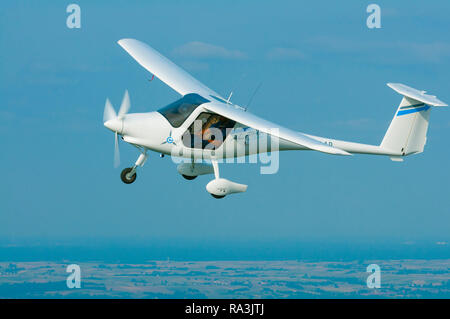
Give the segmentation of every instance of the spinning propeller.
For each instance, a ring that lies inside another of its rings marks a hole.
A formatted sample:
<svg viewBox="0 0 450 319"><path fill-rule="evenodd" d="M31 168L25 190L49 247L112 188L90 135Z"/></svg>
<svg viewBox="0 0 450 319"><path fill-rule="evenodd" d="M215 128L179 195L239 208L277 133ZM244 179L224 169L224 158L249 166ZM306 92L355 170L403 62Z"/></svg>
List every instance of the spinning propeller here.
<svg viewBox="0 0 450 319"><path fill-rule="evenodd" d="M117 115L109 99L106 100L103 117L104 126L111 130L111 131L115 132L115 139L114 162L114 167L118 167L120 164L120 155L118 143L118 135L122 133L123 127L123 119L129 110L130 106L130 100L129 95L126 89L119 111Z"/></svg>

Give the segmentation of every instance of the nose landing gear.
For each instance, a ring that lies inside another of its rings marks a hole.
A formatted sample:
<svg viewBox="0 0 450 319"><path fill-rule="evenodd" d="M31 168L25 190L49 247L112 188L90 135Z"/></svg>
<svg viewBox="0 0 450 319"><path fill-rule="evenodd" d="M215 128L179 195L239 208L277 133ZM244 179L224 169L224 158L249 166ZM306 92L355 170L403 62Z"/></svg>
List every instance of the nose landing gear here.
<svg viewBox="0 0 450 319"><path fill-rule="evenodd" d="M137 175L136 170L138 166L142 167L145 163L147 159L148 156L146 152L142 152L138 158L134 166L133 167L125 168L121 173L121 179L125 184L129 184L133 183L136 179Z"/></svg>

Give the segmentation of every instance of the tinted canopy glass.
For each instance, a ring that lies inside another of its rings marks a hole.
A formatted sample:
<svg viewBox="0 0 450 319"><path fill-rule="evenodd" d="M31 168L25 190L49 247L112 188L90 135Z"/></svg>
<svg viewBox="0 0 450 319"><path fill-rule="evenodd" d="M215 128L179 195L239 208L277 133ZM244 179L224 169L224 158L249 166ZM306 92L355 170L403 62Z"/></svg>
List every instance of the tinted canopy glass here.
<svg viewBox="0 0 450 319"><path fill-rule="evenodd" d="M195 93L191 93L184 96L180 99L158 110L169 122L172 126L176 128L182 125L183 123L196 108L200 105L204 103L210 102L210 101Z"/></svg>

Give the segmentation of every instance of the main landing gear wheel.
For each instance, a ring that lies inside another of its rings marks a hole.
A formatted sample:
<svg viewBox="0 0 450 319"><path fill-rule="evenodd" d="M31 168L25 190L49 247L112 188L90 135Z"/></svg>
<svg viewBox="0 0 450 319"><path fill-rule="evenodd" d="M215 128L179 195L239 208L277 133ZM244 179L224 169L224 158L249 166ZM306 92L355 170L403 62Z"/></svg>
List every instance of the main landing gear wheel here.
<svg viewBox="0 0 450 319"><path fill-rule="evenodd" d="M211 194L214 198L219 199L223 198L226 196L224 195L219 195Z"/></svg>
<svg viewBox="0 0 450 319"><path fill-rule="evenodd" d="M122 170L121 175L121 179L125 184L129 184L133 183L136 179L137 176L135 171L134 173L131 177L127 177L128 173L130 173L132 170L132 168L130 167Z"/></svg>
<svg viewBox="0 0 450 319"><path fill-rule="evenodd" d="M198 176L190 176L182 174L183 177L188 180L192 180L196 178Z"/></svg>

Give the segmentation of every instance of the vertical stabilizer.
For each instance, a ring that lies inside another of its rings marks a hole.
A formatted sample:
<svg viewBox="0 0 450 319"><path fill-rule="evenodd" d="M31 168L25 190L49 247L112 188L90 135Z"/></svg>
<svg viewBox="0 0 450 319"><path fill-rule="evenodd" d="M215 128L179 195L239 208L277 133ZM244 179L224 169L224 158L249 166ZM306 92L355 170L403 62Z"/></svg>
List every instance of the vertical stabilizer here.
<svg viewBox="0 0 450 319"><path fill-rule="evenodd" d="M423 152L426 142L426 138L431 110L431 106L446 106L446 104L435 97L436 96L426 95L424 91L419 91L402 84L392 83L388 83L388 86L404 96L385 135L380 146L385 150L395 152L402 156L417 153Z"/></svg>

